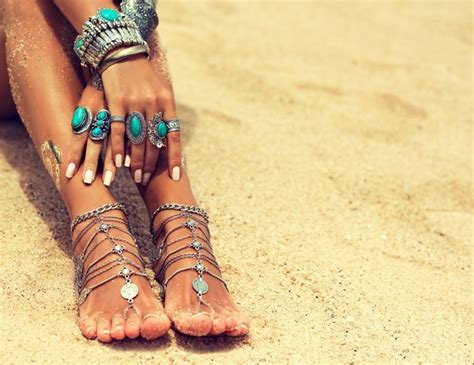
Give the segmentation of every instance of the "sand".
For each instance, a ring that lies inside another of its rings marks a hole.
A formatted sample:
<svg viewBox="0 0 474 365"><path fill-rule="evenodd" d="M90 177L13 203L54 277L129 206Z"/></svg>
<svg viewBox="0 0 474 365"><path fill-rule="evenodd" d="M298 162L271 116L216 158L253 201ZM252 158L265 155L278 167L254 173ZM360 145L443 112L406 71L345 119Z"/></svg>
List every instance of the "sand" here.
<svg viewBox="0 0 474 365"><path fill-rule="evenodd" d="M252 320L251 335L243 339L214 338L194 339L172 333L156 342L132 341L105 345L84 339L77 328L66 212L26 134L19 122L4 122L0 128L0 153L1 363L9 363L222 364L349 362L375 361L473 362L472 275L473 208L472 191L472 11L470 2L329 3L252 1L160 1L161 31L174 80L179 113L183 121L188 167L198 199L211 213L215 247L232 292ZM142 241L148 240L146 214L125 174L113 190L133 208L133 223Z"/></svg>

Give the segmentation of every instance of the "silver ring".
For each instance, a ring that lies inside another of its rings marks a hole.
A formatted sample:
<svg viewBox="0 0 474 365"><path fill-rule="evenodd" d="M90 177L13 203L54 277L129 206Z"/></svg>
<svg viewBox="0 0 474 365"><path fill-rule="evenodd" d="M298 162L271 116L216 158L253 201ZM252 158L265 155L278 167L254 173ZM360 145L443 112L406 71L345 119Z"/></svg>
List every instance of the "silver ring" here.
<svg viewBox="0 0 474 365"><path fill-rule="evenodd" d="M111 116L110 120L111 124L113 122L119 122L124 123L126 122L126 118L127 117L118 115L114 115L112 116Z"/></svg>
<svg viewBox="0 0 474 365"><path fill-rule="evenodd" d="M168 133L173 132L180 131L180 123L179 119L172 119L168 120L164 120L168 128Z"/></svg>
<svg viewBox="0 0 474 365"><path fill-rule="evenodd" d="M129 114L126 120L126 133L129 140L132 144L141 144L144 140L147 133L147 128L145 119L141 113L134 111Z"/></svg>
<svg viewBox="0 0 474 365"><path fill-rule="evenodd" d="M159 148L165 147L165 142L166 136L168 132L168 128L167 124L163 121L161 112L155 114L149 122L148 127L148 135L150 143Z"/></svg>

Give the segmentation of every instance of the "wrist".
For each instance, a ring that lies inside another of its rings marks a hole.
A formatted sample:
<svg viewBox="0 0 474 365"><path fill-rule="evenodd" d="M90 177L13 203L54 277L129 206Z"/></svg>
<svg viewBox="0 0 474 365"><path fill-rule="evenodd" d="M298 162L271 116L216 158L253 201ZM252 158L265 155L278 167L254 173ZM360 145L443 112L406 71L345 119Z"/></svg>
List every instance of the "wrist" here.
<svg viewBox="0 0 474 365"><path fill-rule="evenodd" d="M141 45L126 47L121 47L111 52L105 56L98 69L98 72L101 76L107 70L111 68L117 68L114 66L127 62L131 62L137 60L144 59L148 59L149 49L147 45Z"/></svg>

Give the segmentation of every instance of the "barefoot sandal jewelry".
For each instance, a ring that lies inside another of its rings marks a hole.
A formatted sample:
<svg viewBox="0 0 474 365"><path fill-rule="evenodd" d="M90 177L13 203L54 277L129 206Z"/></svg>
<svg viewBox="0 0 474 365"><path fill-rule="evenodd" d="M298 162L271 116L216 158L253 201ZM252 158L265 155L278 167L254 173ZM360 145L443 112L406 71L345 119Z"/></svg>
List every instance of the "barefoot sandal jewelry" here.
<svg viewBox="0 0 474 365"><path fill-rule="evenodd" d="M127 218L127 212L124 205L120 203L110 203L78 216L71 222L71 235L79 223L89 221L79 232L73 242L72 251L89 232L94 231L90 234L82 251L78 256L74 256L75 274L75 282L78 306L84 303L90 293L95 289L118 278L123 278L125 282L120 291L121 296L129 302L124 313L125 318L130 308L138 312L134 305L134 302L139 293L139 287L131 280L134 275L145 277L150 280L150 276L144 268L145 264L139 255L136 240L133 236L127 219L120 216L106 215L102 214L111 211L121 211ZM93 251L106 241L111 242L111 249L95 259L84 270L84 264L90 257ZM91 285L91 280L110 271L111 276ZM113 231L118 231L128 235L130 240L117 237L113 235ZM125 252L138 260L139 264L124 256ZM96 238L100 234L104 237ZM111 256L115 257L110 261ZM113 270L117 271L112 274Z"/></svg>
<svg viewBox="0 0 474 365"><path fill-rule="evenodd" d="M151 233L153 234L153 242L157 243L152 250L152 267L158 264L160 268L156 273L156 277L158 281L162 286L163 296L170 281L180 273L191 270L196 271L197 276L191 283L194 290L197 294L199 304L203 304L210 307L203 297L209 290L209 285L205 279L204 274L211 276L222 282L227 290L227 286L222 276L220 267L213 253L210 241L210 234L207 225L209 221L207 212L201 208L193 206L178 204L164 204L157 208L151 216L151 224L159 213L166 210L173 210L178 212L164 219L156 231L154 233L151 225ZM168 276L164 275L170 267L179 260L191 258L196 259L196 263L192 266L183 267L174 271ZM172 233L185 228L189 233L174 239L168 243L167 240ZM177 225L164 233L165 225L183 217L186 221ZM218 274L211 271L205 266L208 264L218 270ZM189 248L193 249L194 253L179 253ZM161 234L165 235L160 242L156 242ZM182 244L178 247L169 248L177 244ZM164 257L163 255L164 251L170 248Z"/></svg>

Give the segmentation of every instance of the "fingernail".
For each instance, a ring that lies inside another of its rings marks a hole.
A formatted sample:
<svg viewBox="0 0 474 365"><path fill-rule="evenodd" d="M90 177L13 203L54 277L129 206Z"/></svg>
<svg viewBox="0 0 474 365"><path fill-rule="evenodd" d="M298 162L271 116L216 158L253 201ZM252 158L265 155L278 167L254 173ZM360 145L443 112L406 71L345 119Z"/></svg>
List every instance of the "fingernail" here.
<svg viewBox="0 0 474 365"><path fill-rule="evenodd" d="M75 171L76 165L73 163L69 163L65 174L68 179L72 178Z"/></svg>
<svg viewBox="0 0 474 365"><path fill-rule="evenodd" d="M117 154L115 157L115 164L117 168L118 166L118 168L122 166L122 156L121 154Z"/></svg>
<svg viewBox="0 0 474 365"><path fill-rule="evenodd" d="M151 177L151 173L144 173L143 176L142 185L146 186L148 184Z"/></svg>
<svg viewBox="0 0 474 365"><path fill-rule="evenodd" d="M180 177L180 168L179 166L175 166L174 168L173 166L172 173L172 179L175 181L179 181Z"/></svg>
<svg viewBox="0 0 474 365"><path fill-rule="evenodd" d="M86 170L84 178L84 183L89 184L91 184L93 180L94 176L94 172L91 170Z"/></svg>
<svg viewBox="0 0 474 365"><path fill-rule="evenodd" d="M107 170L104 175L103 182L105 186L110 186L110 185L112 181L113 174L112 171L108 170Z"/></svg>
<svg viewBox="0 0 474 365"><path fill-rule="evenodd" d="M140 183L142 180L142 171L143 170L139 169L135 171L134 176L134 180L136 183Z"/></svg>
<svg viewBox="0 0 474 365"><path fill-rule="evenodd" d="M129 155L126 155L124 163L125 168L126 167L130 167L131 159Z"/></svg>

